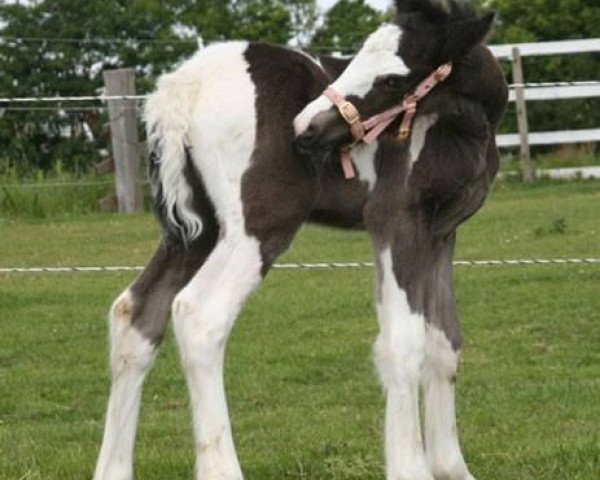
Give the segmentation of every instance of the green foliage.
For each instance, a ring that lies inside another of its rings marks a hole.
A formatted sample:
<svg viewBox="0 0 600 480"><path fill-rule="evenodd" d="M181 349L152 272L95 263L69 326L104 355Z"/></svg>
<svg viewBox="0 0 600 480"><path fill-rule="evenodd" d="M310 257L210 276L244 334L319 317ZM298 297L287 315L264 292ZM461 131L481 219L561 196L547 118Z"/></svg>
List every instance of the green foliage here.
<svg viewBox="0 0 600 480"><path fill-rule="evenodd" d="M363 0L339 0L326 14L323 26L317 30L310 45L313 50L326 52L337 51L346 53L355 51L360 43L384 21L386 15L374 9Z"/></svg>
<svg viewBox="0 0 600 480"><path fill-rule="evenodd" d="M200 0L116 0L108 2L101 0L43 0L21 4L0 4L0 63L2 67L0 78L0 96L13 97L19 96L94 95L103 85L102 72L110 68L135 67L138 92L145 93L151 89L156 77L196 51L198 35L205 42L237 38L286 43L295 35L306 36L315 21L315 0ZM64 129L81 130L83 115L79 113L60 114L56 112L9 110L0 119L0 163L8 163L20 176L37 169L48 171L59 158L69 172L83 173L98 160L97 150L108 147L101 128L107 119L103 115L89 114L85 120L98 127L94 133L100 140L94 144L86 143L82 133L64 138Z"/></svg>
<svg viewBox="0 0 600 480"><path fill-rule="evenodd" d="M234 13L235 23L234 36L243 39L253 39L269 41L275 43L284 44L289 41L291 34L291 21L290 14L283 1L276 0L247 0L234 3Z"/></svg>

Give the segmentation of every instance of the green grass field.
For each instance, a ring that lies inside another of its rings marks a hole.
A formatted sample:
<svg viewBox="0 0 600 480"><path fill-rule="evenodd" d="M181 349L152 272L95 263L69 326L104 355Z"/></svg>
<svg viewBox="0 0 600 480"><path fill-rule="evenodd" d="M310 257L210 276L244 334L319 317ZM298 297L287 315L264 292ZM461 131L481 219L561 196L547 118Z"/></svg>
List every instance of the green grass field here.
<svg viewBox="0 0 600 480"><path fill-rule="evenodd" d="M480 480L598 480L600 469L600 265L511 267L458 267L456 277L458 302L467 341L458 386L458 417L464 451L473 474ZM370 358L376 323L371 300L373 272L364 270L274 271L245 309L233 333L228 350L226 378L235 437L246 478L253 480L310 479L383 479L381 437L383 401ZM0 480L67 480L90 479L101 437L108 386L106 312L114 296L135 277L128 273L76 273L64 274L0 275ZM600 182L543 183L531 187L500 182L484 210L460 230L457 259L490 259L600 256ZM44 218L9 216L0 221L0 266L144 264L155 245L158 233L151 216L68 215ZM192 479L193 457L187 393L171 333L146 384L136 455L136 478L141 480ZM365 234L306 227L281 261L370 260L370 247Z"/></svg>

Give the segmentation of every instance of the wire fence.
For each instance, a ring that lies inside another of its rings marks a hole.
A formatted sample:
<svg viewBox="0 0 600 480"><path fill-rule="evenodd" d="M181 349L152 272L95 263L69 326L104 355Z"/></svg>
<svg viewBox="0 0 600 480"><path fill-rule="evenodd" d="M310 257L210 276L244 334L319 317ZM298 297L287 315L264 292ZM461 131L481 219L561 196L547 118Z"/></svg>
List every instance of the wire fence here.
<svg viewBox="0 0 600 480"><path fill-rule="evenodd" d="M454 266L463 267L498 267L562 265L600 265L600 258L589 257L587 258L565 258L543 259L519 259L497 260L460 260L453 262ZM144 266L50 266L39 266L37 267L8 267L0 268L0 274L56 273L87 273L110 272L138 272L144 270ZM372 262L311 262L309 263L288 263L274 264L273 268L277 270L339 270L372 268L376 265Z"/></svg>
<svg viewBox="0 0 600 480"><path fill-rule="evenodd" d="M25 104L48 103L93 102L122 101L142 101L147 99L148 95L127 95L117 96L90 95L86 96L42 96L20 97L0 97L0 109L2 109L4 104ZM518 83L510 84L509 87L512 91L517 88L545 88L568 87L600 87L600 81L594 80L588 81L571 81L549 82L536 82Z"/></svg>

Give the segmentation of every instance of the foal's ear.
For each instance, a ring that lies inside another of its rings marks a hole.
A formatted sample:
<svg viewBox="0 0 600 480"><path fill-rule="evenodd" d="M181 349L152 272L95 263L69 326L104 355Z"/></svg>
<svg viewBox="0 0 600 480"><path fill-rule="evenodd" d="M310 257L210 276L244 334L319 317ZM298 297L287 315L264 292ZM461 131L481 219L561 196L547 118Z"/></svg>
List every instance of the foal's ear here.
<svg viewBox="0 0 600 480"><path fill-rule="evenodd" d="M465 55L478 44L485 40L491 29L496 17L496 12L491 12L478 19L476 18L452 23L448 28L445 44L443 50L444 56L449 60L455 60Z"/></svg>

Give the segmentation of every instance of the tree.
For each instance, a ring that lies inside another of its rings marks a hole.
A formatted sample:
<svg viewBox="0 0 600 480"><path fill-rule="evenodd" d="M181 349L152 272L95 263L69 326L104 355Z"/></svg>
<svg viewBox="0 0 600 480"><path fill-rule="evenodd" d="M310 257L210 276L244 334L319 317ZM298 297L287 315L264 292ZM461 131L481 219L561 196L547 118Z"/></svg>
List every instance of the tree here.
<svg viewBox="0 0 600 480"><path fill-rule="evenodd" d="M335 51L347 53L355 51L358 45L386 19L386 14L379 12L364 2L366 0L339 0L327 13L322 27L317 30L311 42L311 49L318 51L324 51L328 52Z"/></svg>
<svg viewBox="0 0 600 480"><path fill-rule="evenodd" d="M279 0L238 0L233 3L233 13L235 27L233 33L234 37L243 39L269 41L275 43L286 44L290 39L292 34L290 13L286 7L285 3Z"/></svg>
<svg viewBox="0 0 600 480"><path fill-rule="evenodd" d="M95 0L44 0L40 2L0 6L0 17L4 22L1 28L0 57L2 72L0 79L0 93L4 96L93 95L102 84L102 70L133 65L138 70L140 89L146 90L150 76L163 70L180 56L190 52L195 48L194 42L181 42L172 27L175 2L168 7L155 0L121 0L106 2ZM26 171L34 167L46 170L52 167L60 155L67 168L73 169L96 162L98 149L74 135L64 138L65 128L81 132L81 120L85 113L43 112L33 109L28 111L7 112L0 125L0 144L4 156L9 155L19 170ZM69 145L68 154L63 155L65 144ZM91 122L102 129L102 121Z"/></svg>

